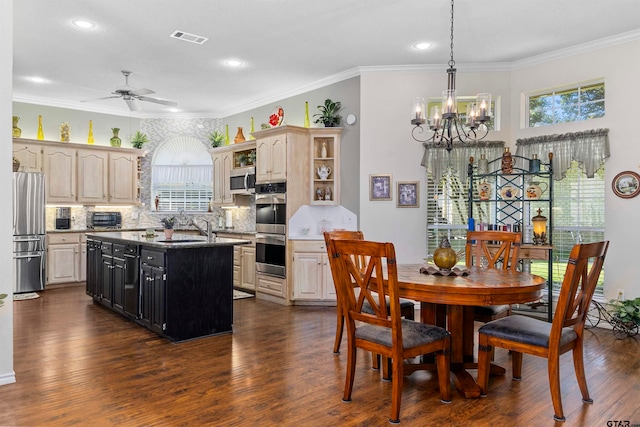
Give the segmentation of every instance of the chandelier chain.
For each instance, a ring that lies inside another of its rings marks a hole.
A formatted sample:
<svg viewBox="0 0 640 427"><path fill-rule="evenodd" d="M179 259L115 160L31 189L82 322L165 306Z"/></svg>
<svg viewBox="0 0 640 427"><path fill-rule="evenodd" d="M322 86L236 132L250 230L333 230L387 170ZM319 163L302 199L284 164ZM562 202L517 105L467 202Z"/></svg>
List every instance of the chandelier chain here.
<svg viewBox="0 0 640 427"><path fill-rule="evenodd" d="M450 68L454 68L455 64L453 53L454 45L454 0L451 0L451 16L450 20L451 24L450 39L450 60L448 64Z"/></svg>

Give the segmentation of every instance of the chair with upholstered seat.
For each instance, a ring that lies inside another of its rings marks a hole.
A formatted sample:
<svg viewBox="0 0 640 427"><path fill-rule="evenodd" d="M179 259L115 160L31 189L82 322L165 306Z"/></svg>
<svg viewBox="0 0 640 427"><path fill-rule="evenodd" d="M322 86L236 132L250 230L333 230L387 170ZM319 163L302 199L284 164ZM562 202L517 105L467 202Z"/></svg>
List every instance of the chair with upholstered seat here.
<svg viewBox="0 0 640 427"><path fill-rule="evenodd" d="M506 271L516 271L518 264L518 260L521 241L521 233L501 231L468 231L465 252L466 267L476 266L490 268L499 268ZM474 307L474 320L485 323L500 318L511 315L511 305L493 305L491 306L480 306Z"/></svg>
<svg viewBox="0 0 640 427"><path fill-rule="evenodd" d="M572 349L574 368L584 403L592 403L587 387L583 357L583 334L586 315L604 262L609 241L575 245L571 251L556 307L552 324L538 319L518 315L514 315L490 322L479 328L478 382L483 396L488 392L490 360L489 354L493 347L501 347L512 351L512 364L513 378L519 380L522 373L523 353L548 358L548 373L555 420L565 421L562 404L560 386L559 356Z"/></svg>
<svg viewBox="0 0 640 427"><path fill-rule="evenodd" d="M330 252L334 254L335 284L346 322L348 351L346 378L343 401L347 402L351 401L356 365L356 349L360 348L390 359L392 364L392 386L391 423L398 423L402 396L404 369L404 360L424 354L435 353L437 372L441 399L444 403L450 401L450 363L449 359L450 333L443 328L401 318L399 292L395 251L393 243L381 243L359 240L329 239ZM366 301L369 305L371 312L364 311Z"/></svg>
<svg viewBox="0 0 640 427"><path fill-rule="evenodd" d="M364 240L364 236L362 231L357 231L335 230L336 231L325 232L324 237L328 254L329 262L335 284L336 279L334 265L333 267L334 259L333 254L329 252L329 239L341 239ZM336 333L333 352L337 354L339 351L344 329L344 319L345 317L338 301L337 306L337 318ZM413 301L405 299L400 300L401 315L407 319L414 320L415 318L415 306ZM378 368L377 358L373 359L374 368ZM365 304L365 310L370 310L369 306Z"/></svg>

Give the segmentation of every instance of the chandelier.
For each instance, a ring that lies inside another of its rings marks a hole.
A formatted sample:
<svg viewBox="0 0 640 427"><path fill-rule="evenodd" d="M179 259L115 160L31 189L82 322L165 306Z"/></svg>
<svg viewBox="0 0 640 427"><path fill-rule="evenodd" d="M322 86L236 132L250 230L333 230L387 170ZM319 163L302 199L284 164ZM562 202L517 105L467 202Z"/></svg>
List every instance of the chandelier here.
<svg viewBox="0 0 640 427"><path fill-rule="evenodd" d="M412 130L412 137L417 141L425 143L430 141L436 146L444 145L448 152L452 149L454 142L480 141L488 134L488 128L485 123L489 122L491 118L491 93L479 93L474 102L467 103L466 116L463 124L458 113L458 105L455 85L456 71L453 54L454 18L454 0L451 0L450 58L447 71L447 90L442 92L442 103L431 108L428 125L428 130L422 128L426 121L426 107L425 98L419 97L412 103L411 124L415 126ZM418 137L425 132L428 136L425 140Z"/></svg>

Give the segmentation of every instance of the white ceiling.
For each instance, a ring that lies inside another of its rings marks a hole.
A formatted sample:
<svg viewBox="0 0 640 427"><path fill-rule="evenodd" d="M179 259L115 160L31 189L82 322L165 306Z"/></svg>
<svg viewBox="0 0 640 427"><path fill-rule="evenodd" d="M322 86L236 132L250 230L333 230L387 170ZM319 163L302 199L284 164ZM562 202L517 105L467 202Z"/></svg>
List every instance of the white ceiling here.
<svg viewBox="0 0 640 427"><path fill-rule="evenodd" d="M14 0L14 100L129 115L127 104L120 99L79 103L83 100L107 96L125 82L120 70L132 70L129 86L154 90L157 97L176 101L181 115L221 117L273 102L358 73L365 67L442 66L443 75L449 58L449 0L101 0ZM513 66L529 58L559 50L596 45L604 39L640 39L640 0L457 0L455 4L454 57L460 70L466 64ZM170 38L175 29L210 38L205 44L199 45ZM168 107L143 102L138 116L166 116ZM70 23L74 18L96 22L96 30L79 30ZM222 64L228 58L241 59L245 66L230 70ZM432 42L433 48L417 52L411 46L418 41ZM46 78L50 83L36 84L26 78L35 76Z"/></svg>

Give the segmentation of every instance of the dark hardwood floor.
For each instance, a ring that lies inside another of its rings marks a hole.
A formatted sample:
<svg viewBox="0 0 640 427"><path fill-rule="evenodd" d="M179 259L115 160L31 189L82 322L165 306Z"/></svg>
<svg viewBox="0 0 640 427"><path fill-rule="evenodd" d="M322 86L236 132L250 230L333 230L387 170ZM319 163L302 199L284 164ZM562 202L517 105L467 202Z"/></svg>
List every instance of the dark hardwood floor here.
<svg viewBox="0 0 640 427"><path fill-rule="evenodd" d="M81 287L46 290L39 299L14 302L14 367L17 383L0 387L0 425L5 426L343 426L385 426L389 417L391 383L381 381L379 372L370 369L370 356L360 353L352 403L341 402L347 354L332 355L336 319L334 307L285 307L251 298L234 301L234 333L173 344L93 303ZM440 403L435 373L417 372L406 378L401 409L401 425L408 426L535 426L563 425L554 422L546 370L546 360L524 355L523 381L511 381L509 353L498 349L495 361L509 369L506 377L491 377L489 397L473 400L465 399L454 392L451 404ZM593 405L583 404L576 381L570 354L561 357L562 393L567 421L563 426L607 426L608 421L625 419L640 426L640 339L616 340L608 329L586 331L585 363Z"/></svg>

